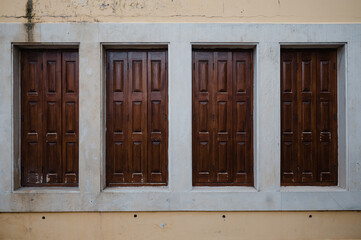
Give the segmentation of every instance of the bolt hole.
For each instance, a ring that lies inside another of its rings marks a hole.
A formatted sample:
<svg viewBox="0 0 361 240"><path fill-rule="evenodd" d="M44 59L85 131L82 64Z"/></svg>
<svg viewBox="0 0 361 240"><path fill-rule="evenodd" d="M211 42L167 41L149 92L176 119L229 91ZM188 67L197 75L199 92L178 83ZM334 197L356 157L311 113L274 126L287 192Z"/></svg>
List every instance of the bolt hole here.
<svg viewBox="0 0 361 240"><path fill-rule="evenodd" d="M45 219L45 216L42 216L42 219Z"/></svg>
<svg viewBox="0 0 361 240"><path fill-rule="evenodd" d="M309 218L312 218L312 215L309 215Z"/></svg>
<svg viewBox="0 0 361 240"><path fill-rule="evenodd" d="M137 214L134 214L134 218L137 218Z"/></svg>
<svg viewBox="0 0 361 240"><path fill-rule="evenodd" d="M221 215L223 216L221 217L225 219L227 217L225 215Z"/></svg>

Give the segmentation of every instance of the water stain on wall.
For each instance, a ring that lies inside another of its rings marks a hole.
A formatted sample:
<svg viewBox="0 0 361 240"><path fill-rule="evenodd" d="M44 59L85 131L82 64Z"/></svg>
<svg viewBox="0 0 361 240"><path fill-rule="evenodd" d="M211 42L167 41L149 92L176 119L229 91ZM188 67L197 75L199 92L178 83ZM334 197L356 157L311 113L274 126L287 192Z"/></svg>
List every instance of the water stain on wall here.
<svg viewBox="0 0 361 240"><path fill-rule="evenodd" d="M25 27L27 35L27 40L28 42L32 42L33 40L33 31L34 27L33 18L34 17L33 10L33 1L31 0L27 0L26 7L26 14L25 14L27 21L25 24Z"/></svg>

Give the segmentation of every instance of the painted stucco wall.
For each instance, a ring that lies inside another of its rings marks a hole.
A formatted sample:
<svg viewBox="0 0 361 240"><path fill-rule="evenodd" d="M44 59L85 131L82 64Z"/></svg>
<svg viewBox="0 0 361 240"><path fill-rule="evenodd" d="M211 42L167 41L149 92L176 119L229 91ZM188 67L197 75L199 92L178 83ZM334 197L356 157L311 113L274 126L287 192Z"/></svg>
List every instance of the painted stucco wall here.
<svg viewBox="0 0 361 240"><path fill-rule="evenodd" d="M214 212L210 213L190 212L158 213L160 212L146 213L28 213L0 214L0 239L81 239L93 240L98 239L156 240L165 239L172 240L185 239L189 240L198 239L218 240L223 239L231 240L252 239L340 239L361 239L361 212L301 212L295 213L285 212L281 213L259 212Z"/></svg>
<svg viewBox="0 0 361 240"><path fill-rule="evenodd" d="M76 22L80 21L93 22L274 22L284 22L307 23L317 22L348 23L361 22L361 1L357 0L349 0L345 1L335 0L228 0L126 0L63 0L59 1L47 0L1 0L0 5L0 22L27 22L30 18L32 22Z"/></svg>

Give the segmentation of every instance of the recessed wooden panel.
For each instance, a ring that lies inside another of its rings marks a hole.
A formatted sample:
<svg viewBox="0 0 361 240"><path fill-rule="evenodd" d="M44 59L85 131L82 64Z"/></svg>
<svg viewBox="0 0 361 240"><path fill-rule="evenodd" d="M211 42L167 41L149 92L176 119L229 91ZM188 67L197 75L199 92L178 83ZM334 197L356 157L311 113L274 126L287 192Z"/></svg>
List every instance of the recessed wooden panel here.
<svg viewBox="0 0 361 240"><path fill-rule="evenodd" d="M290 61L283 61L282 64L283 64L282 67L283 88L283 92L292 92L293 87L292 74L292 62Z"/></svg>
<svg viewBox="0 0 361 240"><path fill-rule="evenodd" d="M57 123L59 120L59 110L57 107L57 106L56 102L47 102L47 110L46 108L47 116L46 118L47 124L46 123L47 132L55 132L58 130L57 127Z"/></svg>
<svg viewBox="0 0 361 240"><path fill-rule="evenodd" d="M281 149L282 153L282 176L281 181L282 185L337 185L337 76L336 66L337 54L336 49L301 49L299 50L282 50L281 57L282 66L281 69L284 73L287 67L285 62L290 61L292 66L300 66L298 67L291 67L291 73L281 75L282 101L282 106L281 110L282 118L282 145ZM297 87L297 91L293 93L288 93L284 91L288 86L291 78L293 85ZM293 110L285 106L293 104Z"/></svg>
<svg viewBox="0 0 361 240"><path fill-rule="evenodd" d="M142 150L142 143L140 142L134 142L132 148L133 146L133 152L132 150L133 156L132 155L133 162L132 160L133 165L132 166L133 173L142 173L142 159L144 154Z"/></svg>
<svg viewBox="0 0 361 240"><path fill-rule="evenodd" d="M202 92L208 92L208 86L209 78L208 74L209 64L207 61L200 61L198 67L199 65L199 72L198 70L199 76L198 75L199 81L199 91Z"/></svg>
<svg viewBox="0 0 361 240"><path fill-rule="evenodd" d="M152 173L155 172L161 172L161 142L157 141L153 141L152 143L151 141L151 148L152 160L150 168Z"/></svg>
<svg viewBox="0 0 361 240"><path fill-rule="evenodd" d="M123 92L124 86L124 68L125 66L124 61L114 61L113 64L113 88L114 92Z"/></svg>
<svg viewBox="0 0 361 240"><path fill-rule="evenodd" d="M253 184L253 177L252 170L253 163L252 140L252 91L253 87L252 72L252 52L249 50L219 50L215 51L207 50L193 50L193 57L193 176L193 185L200 186L224 186L241 185L248 186Z"/></svg>
<svg viewBox="0 0 361 240"><path fill-rule="evenodd" d="M236 132L245 132L246 130L246 121L247 121L246 117L247 107L246 102L236 102Z"/></svg>
<svg viewBox="0 0 361 240"><path fill-rule="evenodd" d="M73 160L76 156L76 149L75 143L71 142L68 142L66 145L66 160L65 171L66 173L71 172L74 170L74 162Z"/></svg>
<svg viewBox="0 0 361 240"><path fill-rule="evenodd" d="M302 91L305 92L310 92L312 88L312 66L311 61L302 61L301 65L302 67L301 71L302 73Z"/></svg>
<svg viewBox="0 0 361 240"><path fill-rule="evenodd" d="M113 131L116 132L123 132L123 121L124 115L123 117L124 111L124 106L123 102L119 101L115 101L114 103L113 101L113 112L114 116L113 123Z"/></svg>
<svg viewBox="0 0 361 240"><path fill-rule="evenodd" d="M133 102L132 110L134 111L132 113L133 117L133 126L132 131L135 132L142 132L142 117L141 119L142 111L142 102Z"/></svg>
<svg viewBox="0 0 361 240"><path fill-rule="evenodd" d="M209 102L205 101L201 101L200 103L199 101L199 126L198 128L200 132L208 132L209 110Z"/></svg>
<svg viewBox="0 0 361 240"><path fill-rule="evenodd" d="M113 154L114 173L123 173L127 170L125 168L125 163L128 161L125 161L126 156L123 142L115 142L114 145L114 156Z"/></svg>
<svg viewBox="0 0 361 240"><path fill-rule="evenodd" d="M225 92L228 90L227 83L227 61L217 61L217 91L220 92Z"/></svg>
<svg viewBox="0 0 361 240"><path fill-rule="evenodd" d="M320 85L321 89L319 90L322 92L327 92L329 91L330 71L330 65L329 61L321 61L320 64L320 81L321 79Z"/></svg>
<svg viewBox="0 0 361 240"><path fill-rule="evenodd" d="M65 158L64 175L64 179L65 183L69 183L69 184L78 182L77 176L78 168L78 160L77 162L78 150L77 143L73 142L67 142L65 145Z"/></svg>
<svg viewBox="0 0 361 240"><path fill-rule="evenodd" d="M320 105L320 129L318 130L323 131L328 131L330 128L330 104L327 102L321 102Z"/></svg>
<svg viewBox="0 0 361 240"><path fill-rule="evenodd" d="M199 171L202 172L209 172L210 170L210 162L209 160L211 155L210 152L210 146L208 142L206 142L202 141L204 142L199 142L199 157Z"/></svg>
<svg viewBox="0 0 361 240"><path fill-rule="evenodd" d="M155 60L154 60L150 62L151 64L150 68L151 74L150 73L151 79L151 91L160 91L162 82L162 76L161 61Z"/></svg>
<svg viewBox="0 0 361 240"><path fill-rule="evenodd" d="M50 61L48 61L47 64L47 92L52 93L53 93L57 91L57 85L56 68L56 62Z"/></svg>
<svg viewBox="0 0 361 240"><path fill-rule="evenodd" d="M66 102L65 105L65 129L66 133L74 133L76 128L76 116L75 112L76 110L76 106L75 102Z"/></svg>
<svg viewBox="0 0 361 240"><path fill-rule="evenodd" d="M311 132L312 130L312 107L311 102L307 101L303 101L305 102L302 102L302 128L301 126L302 131Z"/></svg>
<svg viewBox="0 0 361 240"><path fill-rule="evenodd" d="M167 56L166 51L150 51L107 50L107 70L106 74L107 80L107 124L106 156L107 160L106 170L107 186L132 186L155 185L167 185L167 76L166 66Z"/></svg>
<svg viewBox="0 0 361 240"><path fill-rule="evenodd" d="M246 73L246 62L244 61L236 61L236 76L234 76L236 79L236 91L239 92L246 92L246 80L247 82Z"/></svg>
<svg viewBox="0 0 361 240"><path fill-rule="evenodd" d="M218 121L218 127L217 125L218 132L227 132L228 128L227 130L227 102L218 102L217 111Z"/></svg>
<svg viewBox="0 0 361 240"><path fill-rule="evenodd" d="M132 64L132 71L133 75L132 81L133 91L136 92L142 92L143 88L143 84L142 84L144 80L143 77L142 61L133 61Z"/></svg>
<svg viewBox="0 0 361 240"><path fill-rule="evenodd" d="M27 116L29 120L29 132L36 132L38 131L40 126L38 124L38 115L39 103L37 102L29 102L28 108L28 112Z"/></svg>
<svg viewBox="0 0 361 240"><path fill-rule="evenodd" d="M39 87L39 82L40 76L38 68L37 69L38 63L36 62L29 62L29 71L28 76L29 78L27 79L29 88L28 91L29 92L38 92Z"/></svg>
<svg viewBox="0 0 361 240"><path fill-rule="evenodd" d="M47 170L45 182L48 183L55 183L59 182L60 173L59 173L61 169L61 163L60 159L61 157L58 144L55 142L48 142L46 145L46 157L45 161L47 164Z"/></svg>
<svg viewBox="0 0 361 240"><path fill-rule="evenodd" d="M66 92L76 92L76 82L75 84L76 78L76 63L73 61L68 61L67 60L65 69L66 78L65 82L66 86Z"/></svg>
<svg viewBox="0 0 361 240"><path fill-rule="evenodd" d="M236 172L238 173L242 173L246 172L246 165L247 153L247 149L246 142L237 142L236 145Z"/></svg>
<svg viewBox="0 0 361 240"><path fill-rule="evenodd" d="M285 133L285 132L292 133L293 131L293 120L292 122L293 114L293 103L291 102L283 102L282 109L282 115L283 119L282 119L284 124L282 126L282 132Z"/></svg>
<svg viewBox="0 0 361 240"><path fill-rule="evenodd" d="M161 102L159 101L151 101L151 131L154 132L161 132L162 121L161 120Z"/></svg>

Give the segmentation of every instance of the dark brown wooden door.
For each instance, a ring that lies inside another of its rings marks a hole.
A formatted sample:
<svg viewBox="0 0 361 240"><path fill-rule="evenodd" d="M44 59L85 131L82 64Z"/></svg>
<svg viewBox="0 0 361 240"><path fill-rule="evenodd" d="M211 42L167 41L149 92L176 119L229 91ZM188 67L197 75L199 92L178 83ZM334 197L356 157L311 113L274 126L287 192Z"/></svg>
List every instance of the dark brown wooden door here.
<svg viewBox="0 0 361 240"><path fill-rule="evenodd" d="M282 50L281 59L281 136L282 140L281 153L281 179L282 185L337 185L337 91L336 66L337 54L336 50L325 49L321 50Z"/></svg>
<svg viewBox="0 0 361 240"><path fill-rule="evenodd" d="M21 75L21 163L22 168L21 181L23 186L76 186L78 182L78 53L73 51L47 50L22 50Z"/></svg>
<svg viewBox="0 0 361 240"><path fill-rule="evenodd" d="M252 50L237 51L225 50L214 51L200 50L195 50L193 53L193 104L192 111L193 119L192 123L193 169L193 185L199 186L210 185L242 185L249 186L253 184L253 149L252 138L253 127L252 112L253 102Z"/></svg>
<svg viewBox="0 0 361 240"><path fill-rule="evenodd" d="M168 143L167 98L167 51L161 50L137 51L127 51L109 50L107 53L107 84L107 156L107 186L167 185L167 147Z"/></svg>

